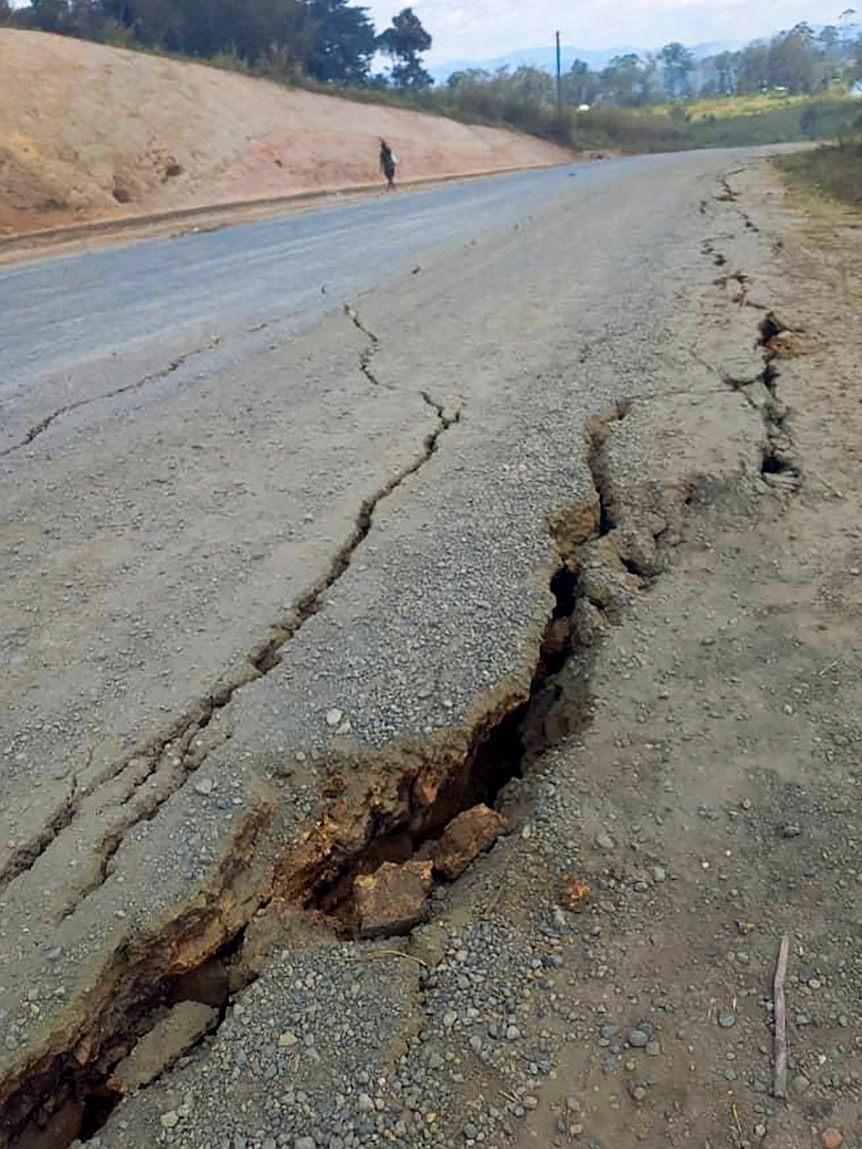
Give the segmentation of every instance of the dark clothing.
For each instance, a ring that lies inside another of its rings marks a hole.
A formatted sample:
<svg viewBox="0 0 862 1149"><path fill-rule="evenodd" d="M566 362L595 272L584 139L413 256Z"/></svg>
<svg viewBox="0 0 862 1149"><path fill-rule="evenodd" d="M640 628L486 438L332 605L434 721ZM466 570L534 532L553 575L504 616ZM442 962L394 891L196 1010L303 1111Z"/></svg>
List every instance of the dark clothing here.
<svg viewBox="0 0 862 1149"><path fill-rule="evenodd" d="M385 142L381 142L380 153L380 167L390 187L394 185L396 166L395 158L390 147Z"/></svg>

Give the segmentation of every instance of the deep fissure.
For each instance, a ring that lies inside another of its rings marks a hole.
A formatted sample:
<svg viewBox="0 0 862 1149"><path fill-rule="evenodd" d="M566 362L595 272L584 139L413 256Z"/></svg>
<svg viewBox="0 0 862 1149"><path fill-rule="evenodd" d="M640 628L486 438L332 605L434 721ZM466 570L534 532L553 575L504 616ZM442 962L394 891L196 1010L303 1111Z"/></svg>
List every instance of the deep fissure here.
<svg viewBox="0 0 862 1149"><path fill-rule="evenodd" d="M424 812L419 824L392 828L378 835L372 826L366 846L346 862L335 879L328 876L310 884L303 905L330 914L345 932L351 929L350 906L353 879L389 857L411 857L440 832L454 815L481 800L492 805L513 779L518 778L561 737L589 720L589 683L592 658L589 645L578 641L577 614L582 603L601 611L602 603L589 601L575 554L562 554L549 582L554 601L527 698L475 732L474 740L457 773ZM231 998L253 975L239 982L233 977L251 916L219 949L186 974L166 977L149 986L136 965L128 973L141 978L140 994L125 1015L126 1031L120 1045L115 1034L104 1035L94 1058L80 1065L71 1051L60 1055L39 1084L39 1097L26 1097L26 1083L17 1098L26 1104L18 1127L38 1109L74 1105L79 1112L78 1136L89 1140L102 1126L120 1097L108 1087L111 1071L118 1061L170 1006L182 1000L203 1000L202 993L219 1012L213 1032L222 1021ZM322 584L302 598L295 608L295 627L282 626L271 640L256 650L251 660L259 675L278 665L280 648L318 608L324 593L349 566L351 554L369 533L376 504L433 455L440 435L460 417L445 418L443 408L423 392L422 399L436 410L441 425L425 439L423 456L360 508L355 531ZM603 485L600 457L608 426L601 435L590 435L588 456L600 507L598 528L587 542L613 533L616 525ZM761 382L777 403L777 369L768 361ZM637 564L623 553L618 555L623 568L637 574ZM215 703L194 729L202 729L211 720ZM220 693L218 705L226 705L236 687ZM768 417L779 430L786 416L774 413ZM59 1149L68 1139L44 1143L46 1149ZM622 407L607 418L610 423L626 416ZM562 721L549 722L549 717L562 705ZM252 913L267 906L265 901L252 908Z"/></svg>
<svg viewBox="0 0 862 1149"><path fill-rule="evenodd" d="M180 745L186 779L206 758L190 755L188 748L195 736L207 727L216 712L226 707L240 688L271 672L280 662L282 648L294 638L306 621L319 611L326 593L348 570L353 554L369 535L377 506L418 470L436 453L440 437L462 419L460 407L448 416L443 406L422 391L422 400L435 411L439 425L425 436L418 456L363 502L356 517L354 530L336 554L325 576L299 597L286 617L272 627L270 637L252 649L248 656L249 668L198 701L189 714L177 720L167 732L129 757L111 776L116 777L133 758L148 758L152 766L126 798L124 804L130 803L143 785L159 767L163 755ZM67 802L37 842L17 851L0 876L0 883L8 883L28 870L63 830L70 825L86 794L76 794L73 803ZM77 905L105 880L110 862L132 824L153 818L168 796L105 840L99 876L67 906L63 916L73 913Z"/></svg>
<svg viewBox="0 0 862 1149"><path fill-rule="evenodd" d="M376 835L372 827L366 846L346 863L336 877L310 881L302 906L326 914L338 931L349 934L354 927L350 905L353 881L359 874L372 872L383 860L406 860L439 835L453 817L481 801L492 806L511 779L522 777L527 767L558 739L548 732L547 713L568 693L566 732L586 721L590 658L586 656L577 676L581 690L567 691L558 679L576 653L583 657L588 653L576 650L574 618L582 597L575 558L562 556L549 582L554 602L527 697L486 727L480 725L464 760L414 826L401 826ZM249 920L269 903L265 901L254 907L243 925L212 955L187 974L162 978L147 987L144 971L130 972L142 984L123 1016L123 1034L103 1033L100 1048L81 1066L71 1051L59 1057L42 1077L35 1097L24 1084L18 1096L18 1128L35 1121L45 1127L51 1113L64 1109L71 1116L78 1139L87 1140L96 1135L122 1097L107 1085L117 1063L177 1000L205 1000L219 1011L214 1031L223 1019L231 997L257 975L246 970L238 978L238 962ZM71 1139L45 1141L46 1149L62 1149ZM373 508L368 506L359 527L367 533ZM427 450L433 451L444 424L429 439ZM211 992L202 997L201 969L211 971L203 980ZM602 529L613 530L613 523L604 516L604 526L591 535L594 540Z"/></svg>
<svg viewBox="0 0 862 1149"><path fill-rule="evenodd" d="M10 1101L3 1116L3 1124L21 1130L41 1120L43 1130L59 1108L66 1105L77 1139L95 1136L120 1099L106 1084L117 1056L106 1064L104 1047L109 1046L111 1034L103 1042L95 1059L80 1066L71 1052L58 1056L29 1088L26 1081ZM349 568L352 556L370 532L376 507L436 453L441 435L461 421L460 409L447 416L443 406L423 392L423 401L434 409L439 424L424 437L420 455L361 504L354 532L340 550L325 577L296 603L288 622L275 628L273 638L253 650L250 661L258 678L279 664L281 648L296 635L303 623L320 609L324 595ZM147 778L158 768L162 754L183 742L183 765L189 761L188 747L196 734L207 727L215 712L229 703L237 689L253 680L243 674L237 682L225 685L203 704L203 711L172 730L172 736L161 740L151 752L152 766ZM124 1031L139 1039L155 1022L154 1014L163 1009L176 979L171 978L145 990L124 1017ZM112 860L131 825L142 820L151 820L171 794L167 794L105 841L97 880L65 910L68 915L108 877ZM220 953L234 952L241 944L245 926L221 948ZM67 1136L44 1142L46 1149L61 1149L75 1138ZM78 803L57 825L58 833L72 822ZM20 874L35 860L35 855L21 860L13 876ZM193 760L183 780L199 767L206 756ZM221 1018L227 1005L227 993L220 1005ZM43 841L40 853L49 847L52 837ZM125 801L129 802L140 787L141 782Z"/></svg>
<svg viewBox="0 0 862 1149"><path fill-rule="evenodd" d="M730 279L740 284L740 292L730 300L735 304L751 307L764 313L757 327L757 345L762 349L764 360L763 370L753 379L737 379L722 371L722 377L727 386L739 393L760 413L764 425L765 437L760 450L760 474L768 484L796 491L802 484L802 467L795 453L793 439L788 425L790 413L780 400L778 385L780 373L774 361L776 353L774 341L789 329L770 308L749 299L747 287L750 277L744 271L738 271L715 280L717 286L727 289ZM722 177L723 192L715 197L718 201L734 201L740 197L729 185L727 177ZM727 265L727 259L709 243L703 247L704 254L712 256L715 263L720 266ZM741 209L736 208L746 228L757 231L757 227ZM759 401L748 392L752 387L761 387L766 393L766 398Z"/></svg>

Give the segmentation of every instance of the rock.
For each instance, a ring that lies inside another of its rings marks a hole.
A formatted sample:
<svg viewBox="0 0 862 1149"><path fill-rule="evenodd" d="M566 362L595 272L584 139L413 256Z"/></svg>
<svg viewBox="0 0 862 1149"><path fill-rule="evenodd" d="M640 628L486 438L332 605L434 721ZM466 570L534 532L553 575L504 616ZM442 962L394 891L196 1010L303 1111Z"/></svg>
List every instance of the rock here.
<svg viewBox="0 0 862 1149"><path fill-rule="evenodd" d="M821 1143L824 1149L841 1149L844 1143L843 1135L839 1130L830 1127L824 1130L821 1135Z"/></svg>
<svg viewBox="0 0 862 1149"><path fill-rule="evenodd" d="M627 1042L634 1048L645 1048L648 1044L650 1039L648 1034L643 1030L636 1028L632 1028L627 1035Z"/></svg>
<svg viewBox="0 0 862 1149"><path fill-rule="evenodd" d="M717 1017L717 1022L720 1027L728 1029L733 1027L736 1022L736 1015L730 1010L719 1010Z"/></svg>
<svg viewBox="0 0 862 1149"><path fill-rule="evenodd" d="M810 1080L805 1075L800 1073L794 1076L791 1083L793 1091L796 1093L804 1093L810 1086Z"/></svg>
<svg viewBox="0 0 862 1149"><path fill-rule="evenodd" d="M203 796L208 796L213 793L214 783L212 779L207 777L202 777L195 780L193 784L193 788L195 792Z"/></svg>
<svg viewBox="0 0 862 1149"><path fill-rule="evenodd" d="M137 1043L131 1053L117 1065L107 1087L118 1093L131 1093L149 1083L171 1065L203 1036L217 1022L218 1012L210 1006L196 1001L183 1001L177 1005L143 1037Z"/></svg>
<svg viewBox="0 0 862 1149"><path fill-rule="evenodd" d="M325 717L326 723L330 728L336 728L341 724L343 717L343 712L336 708L328 710Z"/></svg>
<svg viewBox="0 0 862 1149"><path fill-rule="evenodd" d="M433 863L414 860L401 865L385 862L371 875L357 877L354 884L355 903L359 921L359 935L364 938L382 937L405 933L428 917L428 896L433 884Z"/></svg>
<svg viewBox="0 0 862 1149"><path fill-rule="evenodd" d="M301 1136L295 1142L295 1149L316 1149L316 1141L310 1136Z"/></svg>
<svg viewBox="0 0 862 1149"><path fill-rule="evenodd" d="M610 851L614 849L615 844L613 838L604 830L596 834L594 841L596 845L601 849Z"/></svg>
<svg viewBox="0 0 862 1149"><path fill-rule="evenodd" d="M456 816L446 827L434 852L434 870L449 881L458 878L474 859L489 848L507 829L506 819L485 805L480 804Z"/></svg>
<svg viewBox="0 0 862 1149"><path fill-rule="evenodd" d="M803 833L800 825L793 823L787 823L781 827L781 836L786 839L791 839L799 836Z"/></svg>
<svg viewBox="0 0 862 1149"><path fill-rule="evenodd" d="M163 1128L168 1129L174 1128L178 1123L180 1119L178 1113L172 1110L162 1114L160 1117L160 1122Z"/></svg>

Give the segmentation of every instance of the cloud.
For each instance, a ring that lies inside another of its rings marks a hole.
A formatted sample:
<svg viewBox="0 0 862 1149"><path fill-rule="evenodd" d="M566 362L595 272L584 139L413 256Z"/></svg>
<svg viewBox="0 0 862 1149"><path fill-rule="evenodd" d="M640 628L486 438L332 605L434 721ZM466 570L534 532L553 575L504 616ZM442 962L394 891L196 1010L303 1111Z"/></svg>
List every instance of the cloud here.
<svg viewBox="0 0 862 1149"><path fill-rule="evenodd" d="M509 0L471 0L468 6L463 0L415 0L413 7L435 40L428 62L439 63L455 59L489 59L517 49L551 45L559 28L567 45L594 49L636 44L650 50L674 39L690 44L729 39L743 41L769 35L805 19L813 24L836 22L842 5L830 0L625 0ZM375 0L369 6L378 28L385 27L402 4Z"/></svg>

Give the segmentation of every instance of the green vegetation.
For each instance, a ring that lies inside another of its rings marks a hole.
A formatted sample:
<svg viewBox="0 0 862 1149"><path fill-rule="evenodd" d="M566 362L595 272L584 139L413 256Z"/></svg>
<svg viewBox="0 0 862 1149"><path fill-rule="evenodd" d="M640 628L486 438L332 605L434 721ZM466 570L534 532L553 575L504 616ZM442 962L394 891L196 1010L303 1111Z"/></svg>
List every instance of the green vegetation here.
<svg viewBox="0 0 862 1149"><path fill-rule="evenodd" d="M854 140L782 157L779 161L779 167L792 182L858 208L862 208L862 142Z"/></svg>
<svg viewBox="0 0 862 1149"><path fill-rule="evenodd" d="M421 66L421 55L433 42L410 7L395 16L389 29L378 35L366 9L352 5L346 0L30 0L29 6L12 11L7 0L0 0L0 18L19 26L94 40L114 46L148 49L210 62L291 82L309 80L322 84L363 88L392 86L412 91L430 85L431 79ZM371 75L371 63L379 50L393 60L392 77Z"/></svg>
<svg viewBox="0 0 862 1149"><path fill-rule="evenodd" d="M669 43L657 54L619 56L598 74L576 60L559 85L545 70L527 66L490 73L476 68L451 75L445 85L434 87L421 59L433 40L410 7L394 16L391 26L378 35L366 10L345 0L30 0L29 7L12 9L9 0L0 0L0 21L201 61L336 95L412 108L468 122L510 127L580 150L656 151L842 138L850 131L860 106L847 98L848 87L862 77L862 43L853 24L825 28L816 35L806 23L737 51L697 61L681 43ZM372 63L379 52L391 59L390 74L371 74Z"/></svg>

